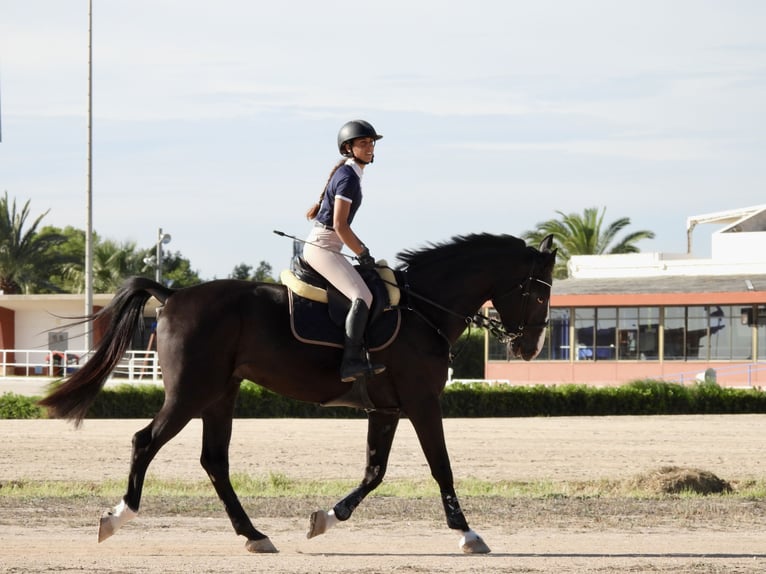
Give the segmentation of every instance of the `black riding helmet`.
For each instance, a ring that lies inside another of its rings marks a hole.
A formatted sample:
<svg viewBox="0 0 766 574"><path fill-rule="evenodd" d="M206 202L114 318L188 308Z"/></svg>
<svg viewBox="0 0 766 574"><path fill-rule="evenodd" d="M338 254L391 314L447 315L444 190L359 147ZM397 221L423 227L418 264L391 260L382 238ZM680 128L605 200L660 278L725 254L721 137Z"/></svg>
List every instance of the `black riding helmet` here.
<svg viewBox="0 0 766 574"><path fill-rule="evenodd" d="M365 120L354 120L346 123L342 126L338 134L337 142L340 153L345 157L352 157L351 152L344 149L345 144L355 139L365 137L369 137L376 141L382 138L382 135L377 134L373 126Z"/></svg>

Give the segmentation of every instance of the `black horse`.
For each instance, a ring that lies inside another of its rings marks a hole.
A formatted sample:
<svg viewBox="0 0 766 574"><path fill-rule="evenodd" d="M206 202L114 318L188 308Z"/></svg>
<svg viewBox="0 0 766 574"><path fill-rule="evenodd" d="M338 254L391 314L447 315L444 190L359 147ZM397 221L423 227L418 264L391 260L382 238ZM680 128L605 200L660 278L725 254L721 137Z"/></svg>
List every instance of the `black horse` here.
<svg viewBox="0 0 766 574"><path fill-rule="evenodd" d="M296 340L289 325L288 291L284 285L232 280L218 280L174 291L146 278L131 278L120 288L110 304L89 319L108 321L102 340L87 363L40 401L53 415L80 423L111 372L122 358L142 318L144 305L152 295L164 304L157 323L157 339L165 392L164 404L150 424L135 434L127 491L120 503L100 517L99 542L109 537L138 513L146 469L162 446L174 437L193 417L203 418L202 462L237 534L247 537L246 548L252 552L277 552L267 536L255 529L230 483L228 454L235 402L241 381L246 379L287 397L322 404L349 390L338 375L342 349L307 344ZM382 408L368 411L367 462L363 481L330 511L319 510L311 515L309 538L348 518L364 498L382 482L399 418L403 413L413 425L435 481L439 484L448 527L462 532L460 546L466 553L485 553L491 551L481 538L470 529L457 499L443 430L440 397L445 385L452 346L469 324L479 325L508 340L513 355L531 361L541 349L548 320L549 301L556 251L549 236L537 249L512 236L483 234L453 238L450 242L398 254L402 296L400 329L393 343L374 353L372 359L387 366L386 372L368 380L368 397ZM490 300L502 321L493 320L478 313L481 306Z"/></svg>

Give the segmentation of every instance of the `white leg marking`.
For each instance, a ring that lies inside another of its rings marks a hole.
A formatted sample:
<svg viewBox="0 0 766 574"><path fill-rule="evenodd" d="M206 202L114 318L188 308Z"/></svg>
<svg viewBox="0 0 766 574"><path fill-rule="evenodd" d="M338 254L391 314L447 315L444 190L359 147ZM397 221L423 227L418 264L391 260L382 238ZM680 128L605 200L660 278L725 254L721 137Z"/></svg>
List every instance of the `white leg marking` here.
<svg viewBox="0 0 766 574"><path fill-rule="evenodd" d="M472 553L483 554L490 553L490 549L480 536L472 530L465 531L459 542L460 549L465 553Z"/></svg>
<svg viewBox="0 0 766 574"><path fill-rule="evenodd" d="M339 521L335 515L333 509L328 512L323 510L313 512L310 518L310 527L306 537L309 539L324 533L328 530L336 525Z"/></svg>
<svg viewBox="0 0 766 574"><path fill-rule="evenodd" d="M120 503L111 510L105 511L100 520L98 539L99 543L111 536L126 523L136 517L137 513L128 507L124 500L121 500Z"/></svg>

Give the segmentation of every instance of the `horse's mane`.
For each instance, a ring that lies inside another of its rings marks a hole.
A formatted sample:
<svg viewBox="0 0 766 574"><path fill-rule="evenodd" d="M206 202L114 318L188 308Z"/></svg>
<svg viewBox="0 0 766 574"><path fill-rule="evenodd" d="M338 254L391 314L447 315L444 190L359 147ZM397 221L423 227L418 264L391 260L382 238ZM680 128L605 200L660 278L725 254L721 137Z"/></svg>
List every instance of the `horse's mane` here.
<svg viewBox="0 0 766 574"><path fill-rule="evenodd" d="M524 240L510 235L495 235L487 233L456 236L449 241L438 243L430 243L425 247L418 249L406 250L399 253L395 256L401 263L400 267L417 267L440 262L446 259L453 259L459 255L467 252L493 250L503 250L507 252L520 250L526 247Z"/></svg>

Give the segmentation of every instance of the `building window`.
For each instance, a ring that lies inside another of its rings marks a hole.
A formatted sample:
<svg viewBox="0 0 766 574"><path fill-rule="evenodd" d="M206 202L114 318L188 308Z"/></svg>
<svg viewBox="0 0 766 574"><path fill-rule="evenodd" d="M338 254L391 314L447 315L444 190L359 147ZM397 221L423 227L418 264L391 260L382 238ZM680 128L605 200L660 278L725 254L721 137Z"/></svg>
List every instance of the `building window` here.
<svg viewBox="0 0 766 574"><path fill-rule="evenodd" d="M686 307L664 307L664 360L684 360L686 357L685 349L686 345Z"/></svg>
<svg viewBox="0 0 766 574"><path fill-rule="evenodd" d="M665 361L745 360L766 361L766 305L741 306L700 305L696 306L638 307L603 307L551 308L549 325L543 347L537 360L561 361L660 360L660 351ZM488 348L488 361L509 360L508 347L490 336ZM498 318L496 311L490 308L490 316ZM660 346L660 326L664 345ZM755 348L752 347L755 328Z"/></svg>
<svg viewBox="0 0 766 574"><path fill-rule="evenodd" d="M752 327L742 323L742 315L740 306L717 306L709 308L710 326L710 359L721 360L752 360Z"/></svg>
<svg viewBox="0 0 766 574"><path fill-rule="evenodd" d="M545 346L539 357L542 359L570 361L571 352L570 331L570 310L567 308L553 308L550 310L549 327L546 336L546 341Z"/></svg>
<svg viewBox="0 0 766 574"><path fill-rule="evenodd" d="M664 348L666 360L709 360L713 358L731 357L731 340L722 333L730 322L731 308L718 306L690 306L688 307L669 307L665 309ZM728 316L725 309L729 309Z"/></svg>
<svg viewBox="0 0 766 574"><path fill-rule="evenodd" d="M617 335L618 343L618 359L625 360L658 360L659 342L659 307L629 307L627 308L618 308L618 331Z"/></svg>
<svg viewBox="0 0 766 574"><path fill-rule="evenodd" d="M574 325L575 337L574 356L575 360L594 360L595 356L595 308L576 308L574 314Z"/></svg>
<svg viewBox="0 0 766 574"><path fill-rule="evenodd" d="M617 360L617 347L616 343L617 327L617 309L613 307L600 307L596 309L597 324L596 335L596 360Z"/></svg>
<svg viewBox="0 0 766 574"><path fill-rule="evenodd" d="M616 337L617 309L612 307L603 308L575 308L575 334L576 340L575 353L575 360L616 360Z"/></svg>

